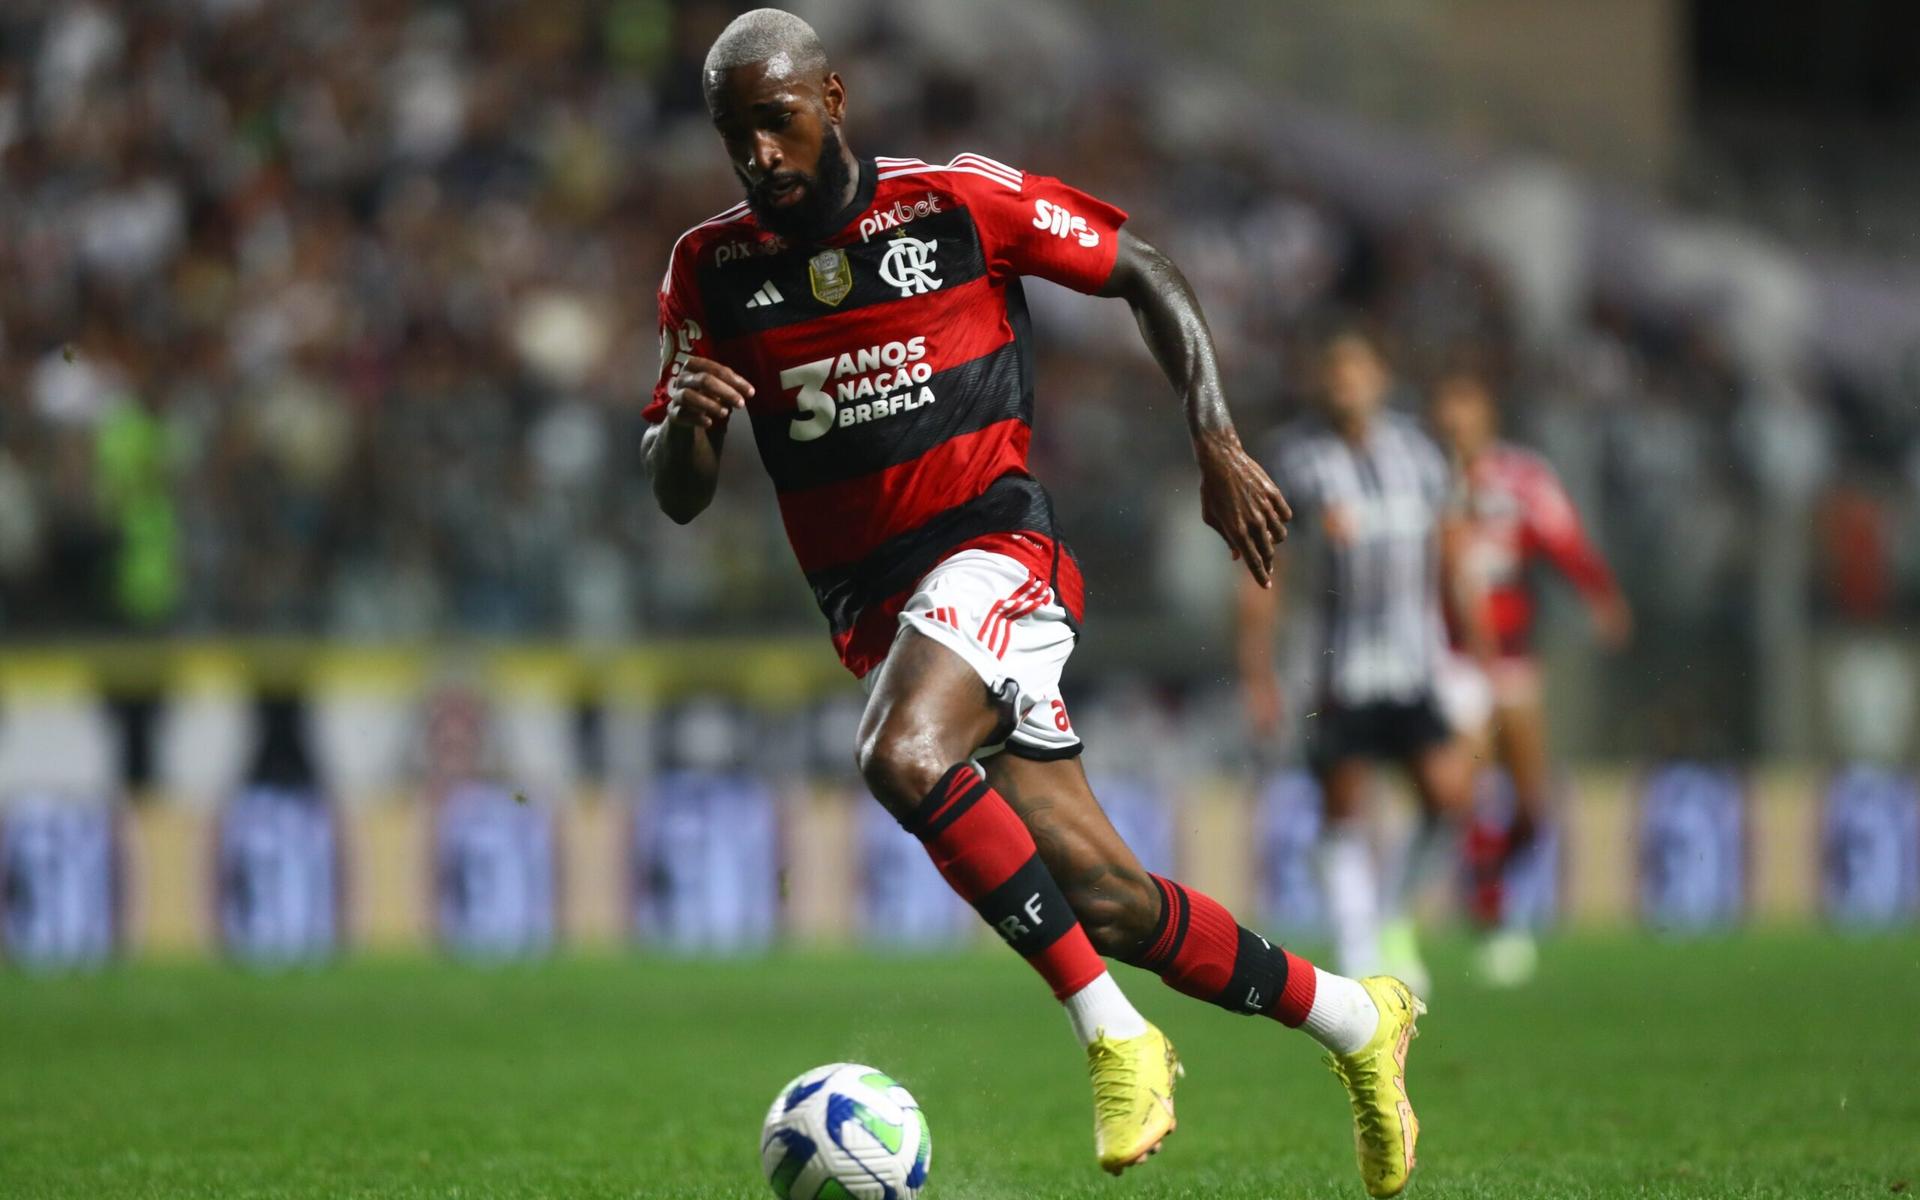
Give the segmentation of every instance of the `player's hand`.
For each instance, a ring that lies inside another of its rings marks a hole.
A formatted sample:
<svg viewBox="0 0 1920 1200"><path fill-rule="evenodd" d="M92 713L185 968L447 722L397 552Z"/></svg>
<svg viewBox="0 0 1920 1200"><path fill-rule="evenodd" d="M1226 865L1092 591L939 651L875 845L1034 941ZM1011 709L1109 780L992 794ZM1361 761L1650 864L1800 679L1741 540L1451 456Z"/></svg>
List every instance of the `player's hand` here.
<svg viewBox="0 0 1920 1200"><path fill-rule="evenodd" d="M666 417L670 424L688 428L710 428L728 419L733 412L744 407L754 392L752 385L741 375L716 361L691 355L668 386L669 401Z"/></svg>
<svg viewBox="0 0 1920 1200"><path fill-rule="evenodd" d="M1236 559L1244 562L1255 581L1263 588L1271 587L1276 549L1285 540L1292 511L1274 482L1243 448L1236 434L1231 431L1203 435L1194 442L1201 473L1201 501L1204 521L1224 538Z"/></svg>
<svg viewBox="0 0 1920 1200"><path fill-rule="evenodd" d="M1633 624L1631 611L1623 597L1616 593L1595 604L1593 611L1593 620L1598 639L1607 650L1617 652L1625 649L1633 637Z"/></svg>

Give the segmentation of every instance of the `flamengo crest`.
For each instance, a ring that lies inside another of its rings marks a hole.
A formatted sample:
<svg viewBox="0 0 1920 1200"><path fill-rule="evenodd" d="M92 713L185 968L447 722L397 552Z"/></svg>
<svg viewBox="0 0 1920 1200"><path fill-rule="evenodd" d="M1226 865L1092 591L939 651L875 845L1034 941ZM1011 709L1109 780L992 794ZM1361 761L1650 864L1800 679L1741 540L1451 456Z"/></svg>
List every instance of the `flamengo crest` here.
<svg viewBox="0 0 1920 1200"><path fill-rule="evenodd" d="M921 240L905 234L896 234L889 242L878 271L884 282L899 289L900 296L905 297L939 289L944 281L932 273L937 265L934 255L938 239Z"/></svg>

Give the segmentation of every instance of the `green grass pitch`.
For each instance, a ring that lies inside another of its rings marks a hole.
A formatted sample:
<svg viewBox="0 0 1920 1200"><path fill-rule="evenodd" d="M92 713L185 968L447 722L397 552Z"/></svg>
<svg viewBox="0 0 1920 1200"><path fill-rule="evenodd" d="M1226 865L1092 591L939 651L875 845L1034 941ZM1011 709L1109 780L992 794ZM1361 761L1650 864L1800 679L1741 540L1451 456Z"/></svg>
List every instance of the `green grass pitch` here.
<svg viewBox="0 0 1920 1200"><path fill-rule="evenodd" d="M1262 1019L1235 1018L1186 1000L1130 969L1121 982L1179 1044L1190 1071L1179 1098L1181 1127L1161 1156L1117 1182L1094 1168L1085 1076L1061 1014L1017 960L988 950L948 959L788 954L736 964L593 957L491 971L426 961L360 961L308 975L258 976L215 966L132 966L89 978L39 979L0 974L0 1197L144 1197L759 1197L758 1124L777 1086L804 1068L838 1058L874 1063L908 1083L928 1111L935 1139L930 1198L1201 1197L1221 1200L1359 1196L1341 1093L1305 1038ZM1411 1197L1873 1197L1920 1192L1920 937L1842 940L1803 934L1697 942L1580 937L1550 943L1538 984L1516 994L1482 991L1466 977L1461 947L1442 948L1434 1005L1411 1055L1409 1081L1425 1129Z"/></svg>

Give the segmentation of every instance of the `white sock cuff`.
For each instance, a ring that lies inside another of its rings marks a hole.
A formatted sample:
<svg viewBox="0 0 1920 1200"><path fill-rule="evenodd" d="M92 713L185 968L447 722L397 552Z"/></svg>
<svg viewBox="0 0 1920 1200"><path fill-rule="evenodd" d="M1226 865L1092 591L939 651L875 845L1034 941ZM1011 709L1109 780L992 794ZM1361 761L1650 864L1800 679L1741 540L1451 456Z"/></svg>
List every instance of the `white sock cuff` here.
<svg viewBox="0 0 1920 1200"><path fill-rule="evenodd" d="M1084 1047L1101 1035L1119 1038L1131 1038L1146 1033L1146 1021L1131 1004L1109 972L1104 973L1062 1002L1075 1035Z"/></svg>
<svg viewBox="0 0 1920 1200"><path fill-rule="evenodd" d="M1316 968L1314 1003L1300 1027L1322 1045L1338 1054L1350 1054L1365 1046L1378 1029L1379 1012L1370 994L1357 981Z"/></svg>

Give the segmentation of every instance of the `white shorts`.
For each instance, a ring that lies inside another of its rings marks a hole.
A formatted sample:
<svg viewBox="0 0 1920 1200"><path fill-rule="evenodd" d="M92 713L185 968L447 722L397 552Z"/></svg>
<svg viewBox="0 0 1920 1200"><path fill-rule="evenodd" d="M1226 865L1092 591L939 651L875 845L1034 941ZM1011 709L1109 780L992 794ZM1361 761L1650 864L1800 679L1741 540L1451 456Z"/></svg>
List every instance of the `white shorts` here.
<svg viewBox="0 0 1920 1200"><path fill-rule="evenodd" d="M1011 556L969 549L942 561L922 579L899 617L900 625L934 639L961 657L996 695L1010 679L1017 687L1014 705L1017 723L1006 742L979 748L981 758L1006 749L1022 757L1041 760L1068 758L1081 752L1083 745L1074 731L1059 691L1061 674L1077 640L1074 630L1048 581ZM869 683L877 678L877 670L865 676Z"/></svg>
<svg viewBox="0 0 1920 1200"><path fill-rule="evenodd" d="M1492 681L1476 660L1463 654L1449 653L1444 655L1436 679L1435 693L1443 716L1456 734L1477 737L1485 733L1494 710L1495 696Z"/></svg>

